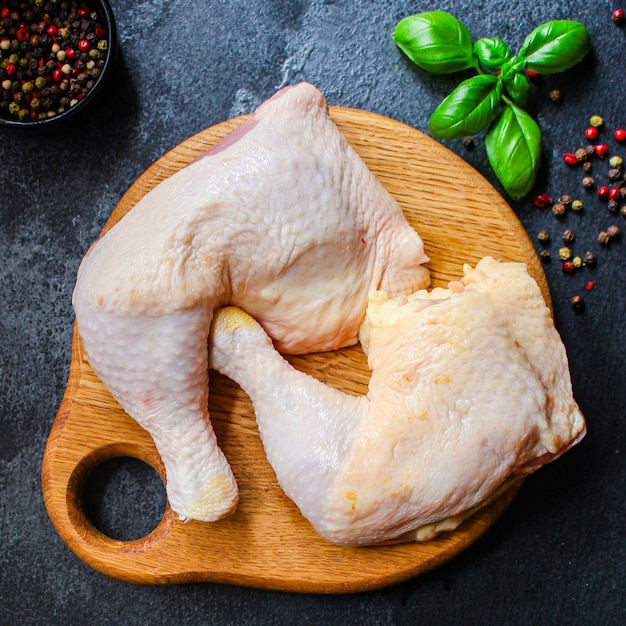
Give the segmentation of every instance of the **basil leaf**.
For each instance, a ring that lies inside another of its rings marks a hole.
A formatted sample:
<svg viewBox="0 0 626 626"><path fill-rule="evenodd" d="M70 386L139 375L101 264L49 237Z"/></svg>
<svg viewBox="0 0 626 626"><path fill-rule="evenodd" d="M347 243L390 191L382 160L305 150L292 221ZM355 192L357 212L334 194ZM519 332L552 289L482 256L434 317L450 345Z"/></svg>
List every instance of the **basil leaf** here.
<svg viewBox="0 0 626 626"><path fill-rule="evenodd" d="M515 103L522 106L527 102L530 91L530 83L524 74L519 73L515 73L508 79L503 80L504 86L507 91Z"/></svg>
<svg viewBox="0 0 626 626"><path fill-rule="evenodd" d="M564 71L581 61L591 48L589 33L583 25L577 22L568 20L556 20L541 25L526 37L521 49L519 55L525 59L527 68L542 74L550 74Z"/></svg>
<svg viewBox="0 0 626 626"><path fill-rule="evenodd" d="M471 36L465 25L448 13L441 11L433 11L406 17L398 23L393 33L393 40L404 53L416 64L423 69L435 74L445 74L460 71L474 66Z"/></svg>
<svg viewBox="0 0 626 626"><path fill-rule="evenodd" d="M432 134L443 139L451 139L476 134L486 127L496 114L499 105L502 92L502 83L496 76L485 74L472 77L464 81L446 97L432 115L429 124L429 129Z"/></svg>
<svg viewBox="0 0 626 626"><path fill-rule="evenodd" d="M530 192L535 182L540 162L542 137L540 128L528 114L511 102L507 102L505 107L489 129L485 138L486 153L489 161L496 175L509 195L516 200L520 199Z"/></svg>
<svg viewBox="0 0 626 626"><path fill-rule="evenodd" d="M475 55L483 66L491 70L498 70L506 62L511 58L511 52L507 44L501 38L481 38L475 42L473 49Z"/></svg>

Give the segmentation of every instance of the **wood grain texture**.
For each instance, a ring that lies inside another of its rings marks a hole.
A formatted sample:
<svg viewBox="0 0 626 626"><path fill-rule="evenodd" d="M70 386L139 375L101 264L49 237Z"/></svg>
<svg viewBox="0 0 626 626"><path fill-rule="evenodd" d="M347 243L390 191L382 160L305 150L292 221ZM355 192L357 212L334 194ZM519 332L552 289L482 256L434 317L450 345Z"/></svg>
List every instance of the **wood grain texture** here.
<svg viewBox="0 0 626 626"><path fill-rule="evenodd" d="M146 537L133 541L118 541L102 535L85 516L81 502L84 485L92 470L106 459L123 455L139 458L154 467L165 480L162 463L149 435L123 411L91 369L75 327L67 388L51 431L42 466L43 496L51 519L59 535L82 560L104 574L134 583L157 584L210 581L297 592L336 593L362 591L390 585L432 569L465 549L489 529L511 502L523 481L518 481L454 530L427 542L360 548L338 548L320 538L278 486L263 451L248 397L230 380L211 372L209 409L220 444L232 466L240 488L240 503L235 514L216 523L180 522L168 506L158 527ZM474 264L486 255L525 262L550 304L546 279L529 238L508 205L486 180L455 154L418 131L393 120L362 111L331 107L332 117L371 170L402 206L408 219L424 239L434 285L446 286L448 281L461 277L463 263ZM124 216L151 188L186 165L242 122L245 116L213 126L177 146L148 168L126 192L105 226L103 233ZM365 393L370 375L364 357L358 346L331 353L288 357L295 366L329 384L353 394Z"/></svg>

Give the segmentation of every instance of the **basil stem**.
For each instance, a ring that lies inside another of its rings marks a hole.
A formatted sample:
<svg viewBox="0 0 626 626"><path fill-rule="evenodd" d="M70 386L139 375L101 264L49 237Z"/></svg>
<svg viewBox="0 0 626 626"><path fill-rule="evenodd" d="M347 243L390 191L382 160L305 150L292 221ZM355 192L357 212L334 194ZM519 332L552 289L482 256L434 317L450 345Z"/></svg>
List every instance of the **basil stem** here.
<svg viewBox="0 0 626 626"><path fill-rule="evenodd" d="M522 106L527 102L531 89L529 81L523 73L515 73L508 79L504 79L503 83L506 90L516 105Z"/></svg>
<svg viewBox="0 0 626 626"><path fill-rule="evenodd" d="M511 58L511 52L507 44L501 38L481 38L474 43L473 52L483 66L490 70L496 71L500 69L502 65Z"/></svg>
<svg viewBox="0 0 626 626"><path fill-rule="evenodd" d="M589 51L591 47L589 33L583 25L577 22L568 20L557 20L542 24L526 37L518 56L525 58L527 68L542 74L550 74L563 71L580 62Z"/></svg>
<svg viewBox="0 0 626 626"><path fill-rule="evenodd" d="M429 129L432 134L443 139L451 139L478 133L485 128L497 113L502 93L502 83L496 76L488 74L475 76L462 82L443 101L430 117Z"/></svg>
<svg viewBox="0 0 626 626"><path fill-rule="evenodd" d="M517 201L530 192L535 182L540 162L542 137L540 129L531 116L504 97L505 106L488 131L485 138L486 153L489 161L496 175L509 195Z"/></svg>
<svg viewBox="0 0 626 626"><path fill-rule="evenodd" d="M472 53L472 42L470 34L466 26L448 13L441 11L433 11L406 17L398 23L393 33L393 40L398 46L416 65L434 74L446 74L455 72L475 66L475 60Z"/></svg>

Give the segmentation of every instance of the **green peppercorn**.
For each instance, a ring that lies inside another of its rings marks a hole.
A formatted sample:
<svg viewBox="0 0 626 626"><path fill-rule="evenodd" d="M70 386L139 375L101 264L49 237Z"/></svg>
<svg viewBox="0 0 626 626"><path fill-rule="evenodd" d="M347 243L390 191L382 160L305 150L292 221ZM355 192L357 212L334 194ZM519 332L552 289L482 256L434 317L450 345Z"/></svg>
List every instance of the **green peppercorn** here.
<svg viewBox="0 0 626 626"><path fill-rule="evenodd" d="M561 247L559 250L559 258L562 260L569 260L571 257L571 251L569 247Z"/></svg>
<svg viewBox="0 0 626 626"><path fill-rule="evenodd" d="M572 260L573 267L577 269L581 267L583 263L581 257L579 256L574 256Z"/></svg>
<svg viewBox="0 0 626 626"><path fill-rule="evenodd" d="M571 206L572 210L577 212L583 209L583 204L581 200L577 199L578 200L573 200Z"/></svg>
<svg viewBox="0 0 626 626"><path fill-rule="evenodd" d="M96 48L92 48L88 53L90 59L96 60L100 58L101 56L101 51Z"/></svg>
<svg viewBox="0 0 626 626"><path fill-rule="evenodd" d="M97 49L101 51L106 51L108 47L108 43L105 39L98 41L97 45Z"/></svg>
<svg viewBox="0 0 626 626"><path fill-rule="evenodd" d="M34 83L36 88L40 90L42 90L47 86L47 82L45 78L43 76L39 76L35 79Z"/></svg>
<svg viewBox="0 0 626 626"><path fill-rule="evenodd" d="M601 116L597 115L592 115L589 121L590 125L597 128L603 125L603 119Z"/></svg>
<svg viewBox="0 0 626 626"><path fill-rule="evenodd" d="M622 167L623 163L623 161L621 157L617 155L615 155L609 158L609 166L612 168L618 169Z"/></svg>

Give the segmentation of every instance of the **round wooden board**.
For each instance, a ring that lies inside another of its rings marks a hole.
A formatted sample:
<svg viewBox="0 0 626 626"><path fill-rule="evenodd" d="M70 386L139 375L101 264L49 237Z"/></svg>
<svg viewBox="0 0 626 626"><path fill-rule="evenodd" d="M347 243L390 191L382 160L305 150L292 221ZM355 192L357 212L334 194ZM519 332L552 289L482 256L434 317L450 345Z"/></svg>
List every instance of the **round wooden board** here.
<svg viewBox="0 0 626 626"><path fill-rule="evenodd" d="M150 437L118 405L90 367L75 328L68 385L49 437L42 468L43 493L48 512L60 536L81 559L104 574L134 583L161 584L208 581L299 592L332 593L356 592L391 585L426 571L458 554L484 533L510 504L521 485L519 481L456 529L427 542L363 548L339 548L321 539L279 488L263 451L249 398L232 381L211 372L209 409L219 442L231 464L240 488L240 503L235 514L217 523L181 522L168 506L158 527L143 539L125 542L103 536L86 517L81 506L83 487L92 470L107 458L132 455L150 464L164 477L163 466ZM546 278L528 236L508 205L492 186L458 156L413 128L381 116L357 110L331 107L331 116L371 170L402 206L408 219L424 239L434 286L461 277L463 263L474 264L486 255L525 262L550 304ZM116 207L104 229L110 228L159 182L179 170L241 123L246 116L224 122L197 134L165 154L139 177ZM364 393L369 377L365 359L358 346L336 352L289 358L296 367L350 393Z"/></svg>

